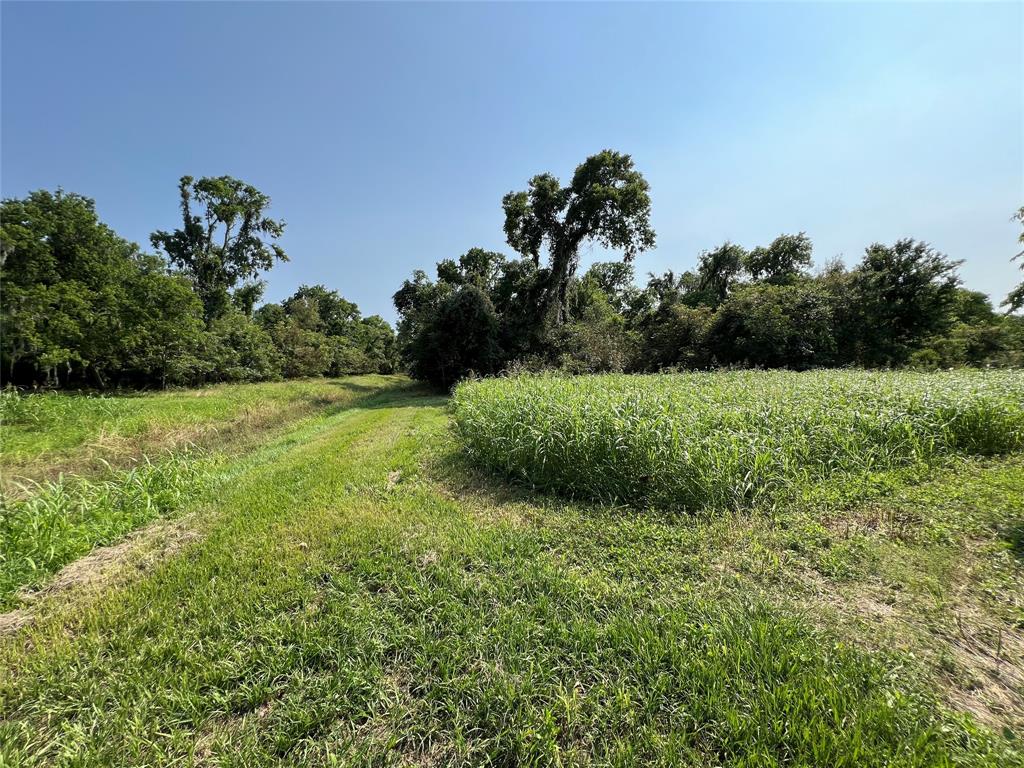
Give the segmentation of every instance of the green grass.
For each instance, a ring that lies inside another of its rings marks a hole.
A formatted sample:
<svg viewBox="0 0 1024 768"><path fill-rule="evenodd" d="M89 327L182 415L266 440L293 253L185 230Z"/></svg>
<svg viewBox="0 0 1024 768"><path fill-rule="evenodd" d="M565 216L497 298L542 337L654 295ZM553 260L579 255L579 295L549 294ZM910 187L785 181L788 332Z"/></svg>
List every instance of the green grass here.
<svg viewBox="0 0 1024 768"><path fill-rule="evenodd" d="M155 463L147 459L131 469L112 473L102 480L63 479L36 484L27 497L11 499L0 498L0 610L16 603L17 589L36 587L60 568L86 554L96 547L113 543L129 532L158 518L170 515L201 492L210 478L210 462L194 451L186 451Z"/></svg>
<svg viewBox="0 0 1024 768"><path fill-rule="evenodd" d="M5 485L23 479L36 480L52 478L58 471L84 473L106 470L106 463L124 464L146 453L161 452L193 443L216 446L331 406L342 406L395 381L398 377L364 376L340 380L310 379L242 385L217 385L201 389L115 394L68 394L62 393L20 394L10 390L0 392L0 422L2 426L2 472Z"/></svg>
<svg viewBox="0 0 1024 768"><path fill-rule="evenodd" d="M826 480L829 485L872 483L878 473L930 465L951 455L993 455L1024 447L1024 371L966 371L935 373L836 371L803 372L746 372L641 376L518 376L461 383L452 397L452 411L460 435L475 460L531 486L597 500L689 510L739 508L770 499L790 498Z"/></svg>
<svg viewBox="0 0 1024 768"><path fill-rule="evenodd" d="M23 395L8 391L0 394L3 422L3 466L31 470L50 480L13 479L5 475L6 492L0 492L0 609L18 604L18 591L39 587L56 571L99 546L113 544L128 533L156 519L173 516L208 486L225 480L215 469L227 461L226 449L266 439L271 427L315 412L348 407L398 381L395 377L365 376L339 380L316 380L250 385L231 385L139 395L66 395L55 393ZM77 469L85 476L54 474L45 462ZM125 468L113 467L103 456L113 452ZM192 439L211 445L215 452L195 448Z"/></svg>
<svg viewBox="0 0 1024 768"><path fill-rule="evenodd" d="M1019 457L963 460L915 487L842 510L800 505L763 514L688 517L561 501L508 488L469 468L451 435L444 400L399 384L298 423L249 455L235 457L219 469L230 479L185 505L200 534L165 560L120 574L104 588L50 594L33 605L34 622L0 639L0 765L436 765L1011 766L1024 764L1015 731L1024 726L1024 702L1012 691L1022 647L1024 577L1014 532L1024 519L1024 468ZM889 607L882 620L860 609L867 596ZM974 662L962 655L971 636Z"/></svg>

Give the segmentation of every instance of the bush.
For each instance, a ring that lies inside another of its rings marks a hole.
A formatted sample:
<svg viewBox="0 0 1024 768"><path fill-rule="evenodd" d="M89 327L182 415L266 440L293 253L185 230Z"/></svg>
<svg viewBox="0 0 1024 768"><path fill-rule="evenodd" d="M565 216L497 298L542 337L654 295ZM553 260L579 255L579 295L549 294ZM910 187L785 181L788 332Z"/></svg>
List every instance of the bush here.
<svg viewBox="0 0 1024 768"><path fill-rule="evenodd" d="M238 382L281 379L283 360L269 333L238 311L233 311L212 322L209 332L213 356L211 369L214 380Z"/></svg>
<svg viewBox="0 0 1024 768"><path fill-rule="evenodd" d="M436 386L447 388L472 372L480 374L492 373L500 362L501 356L498 344L499 330L498 319L491 301L481 289L471 284L460 288L441 301L437 311L411 344L408 351L413 375L417 378L424 379Z"/></svg>

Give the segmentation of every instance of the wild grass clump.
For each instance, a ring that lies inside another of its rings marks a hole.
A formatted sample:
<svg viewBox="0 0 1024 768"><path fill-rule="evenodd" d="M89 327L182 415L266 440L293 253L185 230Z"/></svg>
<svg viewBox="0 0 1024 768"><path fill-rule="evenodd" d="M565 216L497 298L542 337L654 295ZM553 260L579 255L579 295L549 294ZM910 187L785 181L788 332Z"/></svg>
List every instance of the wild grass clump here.
<svg viewBox="0 0 1024 768"><path fill-rule="evenodd" d="M9 498L0 494L0 609L10 604L16 589L37 585L54 572L98 546L111 544L127 533L157 518L169 515L198 493L210 469L196 451L182 451L156 463L144 458L140 464L126 471L111 472L106 479L60 478L54 481L33 484L25 498Z"/></svg>
<svg viewBox="0 0 1024 768"><path fill-rule="evenodd" d="M72 394L60 392L48 392L24 394L12 389L0 390L0 422L6 425L18 425L29 426L58 424L68 418L79 418L80 413L94 414L99 417L108 419L116 417L123 407L125 400L101 394Z"/></svg>
<svg viewBox="0 0 1024 768"><path fill-rule="evenodd" d="M456 426L473 459L535 487L597 500L678 509L735 508L789 493L825 480L860 477L935 461L950 455L992 455L1024 448L1024 372L1003 370L924 373L847 371L775 372L746 371L650 375L614 375L571 377L526 375L465 382L457 387L451 402Z"/></svg>

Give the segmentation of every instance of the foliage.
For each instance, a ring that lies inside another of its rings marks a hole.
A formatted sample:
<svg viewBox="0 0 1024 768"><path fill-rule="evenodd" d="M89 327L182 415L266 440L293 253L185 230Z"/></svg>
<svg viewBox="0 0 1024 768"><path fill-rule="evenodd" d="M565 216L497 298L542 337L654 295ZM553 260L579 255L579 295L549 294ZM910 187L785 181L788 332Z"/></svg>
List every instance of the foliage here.
<svg viewBox="0 0 1024 768"><path fill-rule="evenodd" d="M391 373L397 365L394 332L380 316L361 318L358 306L322 285L303 286L280 304L263 305L256 313L256 322L270 334L282 358L285 376L346 375L368 373Z"/></svg>
<svg viewBox="0 0 1024 768"><path fill-rule="evenodd" d="M473 247L457 260L443 260L437 264L437 280L432 280L421 270L416 270L412 278L404 282L393 298L399 316L397 345L402 362L412 375L443 387L451 386L456 371L484 373L497 370L513 359L519 359L542 347L547 326L542 317L541 301L545 285L542 272L528 259L508 259L500 254ZM479 329L473 329L470 317L459 317L457 312L468 312L485 324ZM456 349L464 344L473 346L464 350Z"/></svg>
<svg viewBox="0 0 1024 768"><path fill-rule="evenodd" d="M997 316L986 295L958 288L957 264L920 241L902 240L890 246L872 244L852 270L835 261L811 275L811 240L803 233L779 236L768 246L749 250L728 242L700 256L695 271L650 275L644 289L634 285L632 265L625 262L597 262L582 276L568 278L558 323L543 311L548 272L528 258L512 259L476 248L457 259L438 262L436 282L419 270L393 297L400 316L398 342L403 362L416 377L426 370L418 361L440 348L437 310L460 286L473 285L488 295L498 321L497 362L487 368L538 370L556 368L569 372L646 371L734 366L802 369L841 366L896 367L1016 366L1024 359L1024 343L1017 318ZM460 344L458 335L448 337L448 344ZM435 336L428 344L421 337L429 332Z"/></svg>
<svg viewBox="0 0 1024 768"><path fill-rule="evenodd" d="M510 246L539 267L541 250L546 247L549 255L542 301L544 313L552 309L558 322L565 321L565 306L569 283L578 265L579 249L584 242L593 241L607 248L622 249L628 262L638 253L653 247L656 235L650 225L650 201L648 183L635 168L631 156L609 150L605 150L588 158L576 168L570 185L563 188L557 178L550 174L540 174L530 179L528 191L510 192L504 196L502 203L505 214L505 233Z"/></svg>
<svg viewBox="0 0 1024 768"><path fill-rule="evenodd" d="M756 247L746 255L744 267L754 280L763 281L770 284L789 284L805 274L812 264L812 242L803 231L795 235L779 235L768 247Z"/></svg>
<svg viewBox="0 0 1024 768"><path fill-rule="evenodd" d="M1024 308L1024 281L1012 289L1000 306L1006 306L1008 312L1014 312ZM1024 206L1021 206L1012 218L1023 226L1021 233L1018 237L1018 243L1024 246ZM1013 258L1015 260L1021 259L1021 269L1024 270L1024 249L1016 254Z"/></svg>
<svg viewBox="0 0 1024 768"><path fill-rule="evenodd" d="M687 510L735 508L796 493L812 483L840 478L850 484L879 471L933 462L954 454L992 454L1024 448L1024 374L1018 371L923 374L823 371L819 372L719 372L642 377L613 375L579 378L520 376L462 383L454 391L452 410L459 433L474 460L530 485L586 498Z"/></svg>
<svg viewBox="0 0 1024 768"><path fill-rule="evenodd" d="M890 246L875 243L867 248L863 261L853 272L851 288L857 344L860 362L873 366L897 365L906 363L913 352L930 336L947 331L951 325L959 281L956 272L957 263L930 248L926 243L903 239Z"/></svg>
<svg viewBox="0 0 1024 768"><path fill-rule="evenodd" d="M624 370L634 355L635 337L614 305L624 306L632 272L631 265L619 263L600 263L595 265L579 280L572 283L567 300L566 324L551 326L544 341L548 351L544 358L562 370L578 373L588 373Z"/></svg>
<svg viewBox="0 0 1024 768"><path fill-rule="evenodd" d="M669 368L701 369L710 365L710 351L706 342L715 315L712 309L704 305L693 307L678 302L661 304L657 311L642 318L638 324L640 339L635 356L630 367L634 370L647 371L657 371Z"/></svg>
<svg viewBox="0 0 1024 768"><path fill-rule="evenodd" d="M125 241L98 220L92 200L75 194L40 190L22 199L5 199L0 207L0 238L3 255L0 277L3 286L1 355L7 382L37 381L41 375L52 385L87 382L102 387L117 378L166 380L194 367L202 329L195 321L197 302L181 279L167 274L159 260L139 254L136 244Z"/></svg>
<svg viewBox="0 0 1024 768"><path fill-rule="evenodd" d="M411 342L408 354L413 362L411 370L414 376L425 380L438 387L447 388L471 373L483 375L495 372L500 362L499 323L492 302L479 287L469 284L455 289L441 299L427 326Z"/></svg>
<svg viewBox="0 0 1024 768"><path fill-rule="evenodd" d="M99 221L92 201L80 195L37 191L22 199L4 200L0 212L0 278L4 296L0 312L0 366L5 383L59 386L147 386L192 385L211 382L272 380L281 377L394 371L397 361L393 331L381 317L361 318L357 306L322 286L303 286L283 304L256 308L266 286L255 274L285 256L279 247L262 239L279 237L284 225L263 215L270 199L250 186L228 177L194 180L182 178L183 230L154 233L153 242L163 248L179 270L171 272L162 257L144 254Z"/></svg>
<svg viewBox="0 0 1024 768"><path fill-rule="evenodd" d="M281 237L285 224L266 215L271 199L251 185L229 176L195 178L183 175L179 183L182 228L169 232L158 230L151 235L152 246L164 250L171 264L179 268L192 281L204 307L205 318L209 322L226 312L231 302L230 291L241 282L254 277L262 270L271 268L275 260L287 261L288 257L280 246L269 241Z"/></svg>
<svg viewBox="0 0 1024 768"><path fill-rule="evenodd" d="M212 366L207 379L212 381L245 382L264 381L280 378L283 367L282 357L269 334L245 315L236 310L230 310L211 322L209 330L209 356Z"/></svg>
<svg viewBox="0 0 1024 768"><path fill-rule="evenodd" d="M738 289L718 308L703 340L708 355L719 364L775 368L786 367L799 369L832 364L838 359L833 330L836 298L814 281L802 280L788 284L766 282L747 285Z"/></svg>
<svg viewBox="0 0 1024 768"><path fill-rule="evenodd" d="M699 258L696 276L696 296L690 299L715 308L726 300L738 279L742 275L747 258L747 252L741 247L727 241L717 249L703 253Z"/></svg>

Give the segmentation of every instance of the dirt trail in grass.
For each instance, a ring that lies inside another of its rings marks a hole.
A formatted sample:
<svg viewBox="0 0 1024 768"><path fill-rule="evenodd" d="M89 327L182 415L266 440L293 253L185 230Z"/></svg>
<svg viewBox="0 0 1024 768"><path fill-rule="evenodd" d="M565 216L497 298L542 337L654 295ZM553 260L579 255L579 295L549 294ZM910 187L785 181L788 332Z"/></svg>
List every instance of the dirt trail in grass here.
<svg viewBox="0 0 1024 768"><path fill-rule="evenodd" d="M307 422L245 459L226 482L192 509L200 534L145 568L104 582L104 589L74 587L36 602L36 622L0 639L0 764L27 765L603 765L1016 765L1021 753L995 731L1020 719L1020 711L995 712L992 732L948 708L933 695L939 673L907 655L825 629L801 616L807 572L836 587L870 581L880 572L922 601L934 584L923 584L921 570L943 583L935 560L960 550L958 534L922 541L839 539L810 511L787 517L694 519L560 502L508 488L464 467L451 437L443 401L405 384L366 398L356 407ZM1000 548L991 563L983 546L973 602L994 625L1012 627L1019 606L998 601L1021 580L1013 549ZM995 548L1019 509L1016 497L1005 499L997 525L981 515L972 518L970 536ZM938 517L921 494L907 501L943 530L964 523L952 507ZM1011 486L1020 466L993 461L969 471L1002 473L995 489ZM923 625L908 643L914 651L941 636Z"/></svg>

